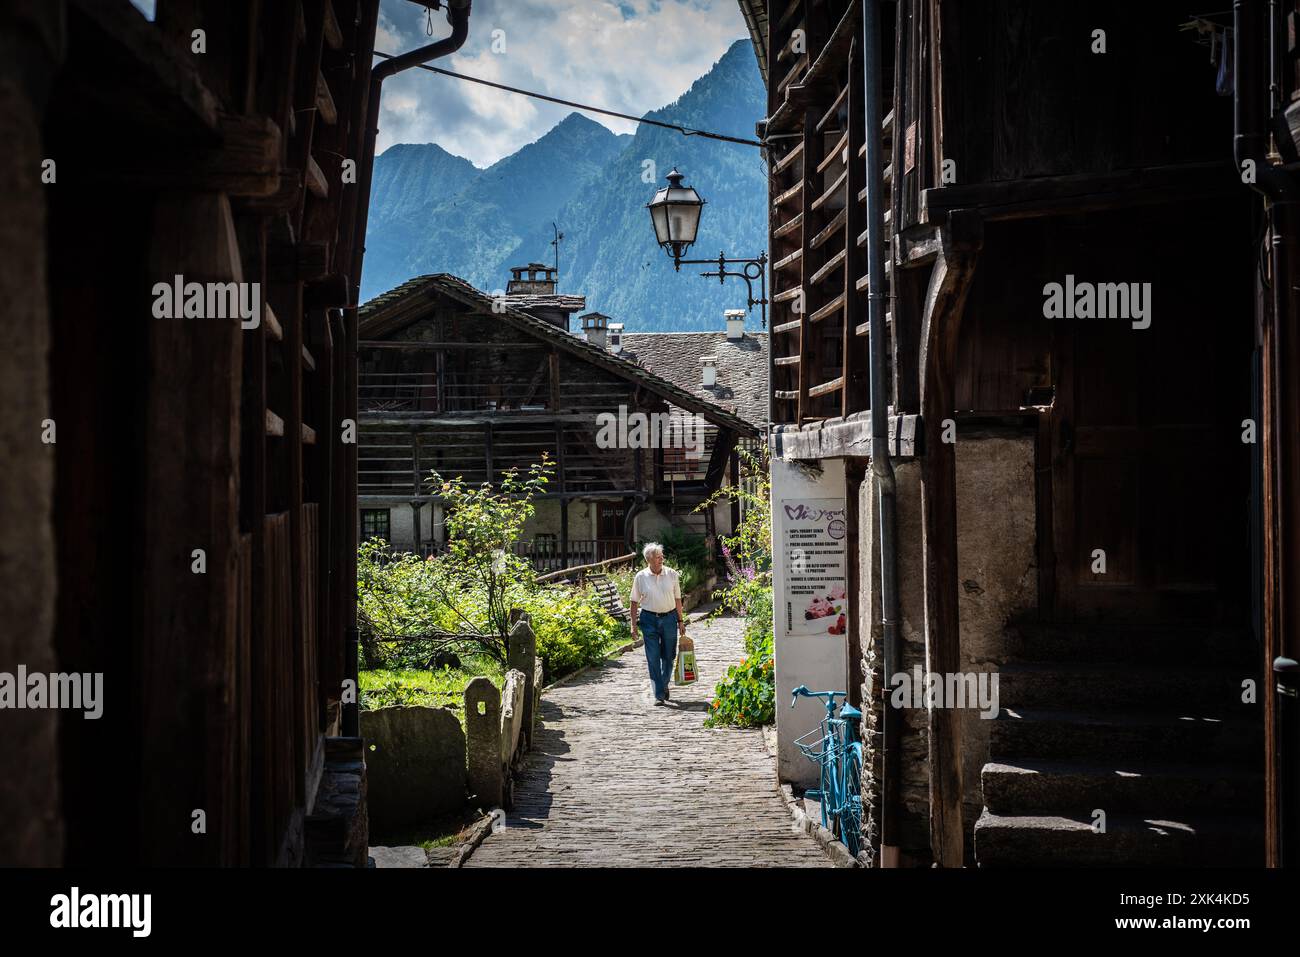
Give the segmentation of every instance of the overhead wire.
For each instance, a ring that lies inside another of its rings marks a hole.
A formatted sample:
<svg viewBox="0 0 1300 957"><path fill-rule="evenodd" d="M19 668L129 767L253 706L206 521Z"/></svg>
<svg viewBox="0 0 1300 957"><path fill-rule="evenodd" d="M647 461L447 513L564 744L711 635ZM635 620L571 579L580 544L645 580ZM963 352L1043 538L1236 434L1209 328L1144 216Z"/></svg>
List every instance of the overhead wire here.
<svg viewBox="0 0 1300 957"><path fill-rule="evenodd" d="M417 68L433 73L470 82L572 108L672 130L687 136L694 136L762 148L765 144L760 142L642 117L568 100L483 79L420 63ZM374 50L374 55L386 59L392 59L394 55Z"/></svg>

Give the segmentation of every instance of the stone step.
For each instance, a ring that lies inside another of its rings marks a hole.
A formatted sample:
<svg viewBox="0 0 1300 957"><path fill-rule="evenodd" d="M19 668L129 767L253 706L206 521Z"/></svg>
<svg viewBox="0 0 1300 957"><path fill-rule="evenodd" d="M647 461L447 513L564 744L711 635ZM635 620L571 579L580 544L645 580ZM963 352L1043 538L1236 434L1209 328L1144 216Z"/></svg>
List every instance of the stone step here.
<svg viewBox="0 0 1300 957"><path fill-rule="evenodd" d="M1161 866L1262 866L1264 861L1263 824L1254 818L1210 817L1192 820L1149 819L1108 815L1104 832L1095 831L1089 818L1077 819L1055 816L1002 816L985 809L974 828L975 856L980 867L1073 866L1114 867Z"/></svg>
<svg viewBox="0 0 1300 957"><path fill-rule="evenodd" d="M1190 758L1217 763L1244 763L1255 766L1262 761L1263 740L1260 713L1228 716L1198 708L1163 712L1104 712L1045 709L1004 708L990 726L990 756L994 761L1030 757L1072 760L1142 758L1176 760Z"/></svg>
<svg viewBox="0 0 1300 957"><path fill-rule="evenodd" d="M1111 814L1166 814L1184 810L1211 810L1249 806L1263 790L1263 776L1236 765L1211 765L1199 766L1112 760L1090 764L1036 759L987 763L980 773L985 806L997 815L1031 815L1048 813L1088 819L1097 807Z"/></svg>
<svg viewBox="0 0 1300 957"><path fill-rule="evenodd" d="M1180 664L1220 665L1226 661L1249 665L1258 654L1258 647L1248 634L1237 628L1189 626L1155 626L1097 623L1060 623L1014 620L1006 626L1004 637L1006 661L1076 662L1106 661L1176 662Z"/></svg>
<svg viewBox="0 0 1300 957"><path fill-rule="evenodd" d="M1259 693L1258 675L1247 669L1175 666L1137 666L1119 662L1065 663L1037 663L1021 662L1002 666L999 670L999 696L1002 707L1033 707L1063 709L1138 711L1188 707L1207 708L1217 712L1228 712L1259 708L1242 702L1242 681L1247 678L1255 678L1257 697Z"/></svg>

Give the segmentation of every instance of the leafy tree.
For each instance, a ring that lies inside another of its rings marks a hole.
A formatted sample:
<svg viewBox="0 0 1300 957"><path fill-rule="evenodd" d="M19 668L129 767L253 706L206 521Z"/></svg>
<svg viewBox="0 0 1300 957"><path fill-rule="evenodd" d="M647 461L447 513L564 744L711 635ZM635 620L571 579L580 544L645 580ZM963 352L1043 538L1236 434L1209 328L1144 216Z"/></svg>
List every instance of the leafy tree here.
<svg viewBox="0 0 1300 957"><path fill-rule="evenodd" d="M522 606L525 597L536 591L536 576L530 561L516 553L515 546L536 509L534 499L543 492L554 470L545 452L540 462L533 464L523 478L515 468L505 473L498 488L486 482L474 488L458 476L447 480L434 470L428 480L445 502L448 551L438 560L442 573L430 579L431 597L450 611L464 628L477 634L484 654L504 663L507 657L510 609Z"/></svg>

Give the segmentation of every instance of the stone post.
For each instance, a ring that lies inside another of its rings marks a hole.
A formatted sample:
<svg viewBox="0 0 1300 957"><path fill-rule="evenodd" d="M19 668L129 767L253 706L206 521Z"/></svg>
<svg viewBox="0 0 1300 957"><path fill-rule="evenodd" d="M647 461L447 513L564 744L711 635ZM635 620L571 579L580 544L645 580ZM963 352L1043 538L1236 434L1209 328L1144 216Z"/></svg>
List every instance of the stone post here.
<svg viewBox="0 0 1300 957"><path fill-rule="evenodd" d="M508 774L516 756L520 751L520 740L527 722L528 711L527 704L527 678L522 672L512 669L506 673L502 698L500 741L500 753L501 761Z"/></svg>
<svg viewBox="0 0 1300 957"><path fill-rule="evenodd" d="M503 799L504 775L501 759L501 698L498 690L487 677L479 676L471 680L464 692L468 786L482 806L488 809L500 807Z"/></svg>
<svg viewBox="0 0 1300 957"><path fill-rule="evenodd" d="M522 672L526 680L524 713L526 718L524 729L526 747L531 750L536 717L539 708L540 683L537 677L537 661L536 638L531 626L531 617L521 609L512 609L510 619L512 624L508 645L507 668Z"/></svg>

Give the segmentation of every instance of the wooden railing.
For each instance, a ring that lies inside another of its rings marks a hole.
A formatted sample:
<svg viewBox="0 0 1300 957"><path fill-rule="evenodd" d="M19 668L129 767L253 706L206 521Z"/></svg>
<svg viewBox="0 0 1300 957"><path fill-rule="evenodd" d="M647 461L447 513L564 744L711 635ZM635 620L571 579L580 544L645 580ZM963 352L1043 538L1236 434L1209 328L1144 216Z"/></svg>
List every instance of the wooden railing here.
<svg viewBox="0 0 1300 957"><path fill-rule="evenodd" d="M434 372L365 372L358 375L358 407L362 413L377 414L546 412L555 410L551 386L546 382L530 382L525 379L504 379L496 381L465 381L450 376L440 382ZM630 404L632 397L629 387L614 383L562 381L556 390L564 397L563 406L566 411L604 411L618 408L619 403Z"/></svg>
<svg viewBox="0 0 1300 957"><path fill-rule="evenodd" d="M528 382L485 382L467 383L447 381L439 383L434 373L363 373L359 375L358 392L361 412L428 413L501 411L541 412L550 410L549 388L530 387Z"/></svg>
<svg viewBox="0 0 1300 957"><path fill-rule="evenodd" d="M513 552L520 557L529 559L534 569L543 576L580 567L604 563L618 559L626 553L626 544L621 540L597 540L573 539L568 542L567 549L562 548L559 542L548 539L534 539L515 543ZM437 557L447 553L447 547L441 543L422 543L417 552L423 557Z"/></svg>

